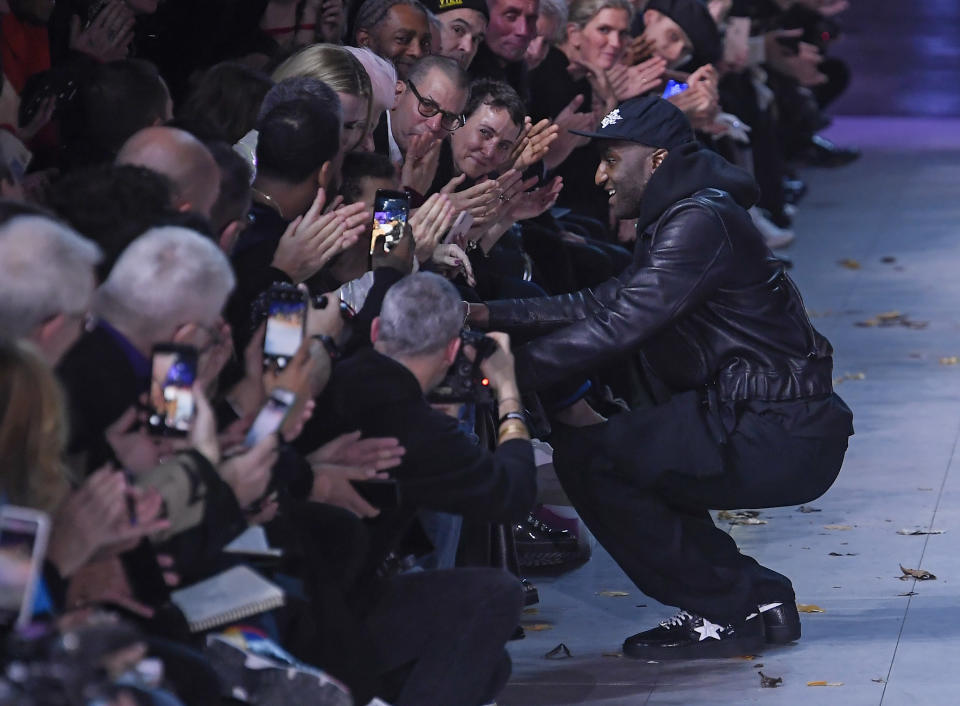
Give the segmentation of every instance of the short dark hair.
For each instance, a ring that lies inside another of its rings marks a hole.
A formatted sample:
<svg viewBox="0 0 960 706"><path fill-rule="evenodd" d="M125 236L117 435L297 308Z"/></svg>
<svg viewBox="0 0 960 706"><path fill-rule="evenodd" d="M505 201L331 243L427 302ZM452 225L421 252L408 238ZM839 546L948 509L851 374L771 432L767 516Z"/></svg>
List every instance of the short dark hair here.
<svg viewBox="0 0 960 706"><path fill-rule="evenodd" d="M408 80L416 82L425 78L431 70L437 69L450 79L457 89L466 91L469 87L469 76L456 61L450 58L438 55L429 55L417 60L410 68L407 75Z"/></svg>
<svg viewBox="0 0 960 706"><path fill-rule="evenodd" d="M426 7L417 0L366 0L359 5L354 25L354 38L357 29L370 29L376 26L385 19L390 10L397 5L405 5L416 9L423 13L429 22L430 14Z"/></svg>
<svg viewBox="0 0 960 706"><path fill-rule="evenodd" d="M362 180L367 178L390 179L396 177L396 168L387 156L378 153L358 152L353 152L346 155L341 172L341 182L340 193L346 204L357 202L362 191Z"/></svg>
<svg viewBox="0 0 960 706"><path fill-rule="evenodd" d="M258 125L259 135L256 153L256 161L258 174L290 183L300 183L322 167L324 163L335 158L339 150L340 119L339 100L333 91L328 88L334 102L324 102L312 97L302 97L279 104L261 118Z"/></svg>
<svg viewBox="0 0 960 706"><path fill-rule="evenodd" d="M103 251L104 257L98 268L98 277L103 281L119 256L129 243L151 227L168 222L174 216L173 199L173 186L168 178L156 172L139 166L110 164L91 167L70 173L53 183L47 195L47 205L60 218L81 234L97 243Z"/></svg>
<svg viewBox="0 0 960 706"><path fill-rule="evenodd" d="M312 98L330 105L330 109L340 115L342 110L339 99L334 90L321 80L310 76L295 76L283 80L277 83L267 92L261 104L258 116L258 123L274 108L282 103L302 98Z"/></svg>
<svg viewBox="0 0 960 706"><path fill-rule="evenodd" d="M227 224L244 216L244 209L248 208L250 197L250 183L252 172L248 163L226 142L211 142L206 145L217 163L220 173L220 188L218 197L211 211L210 222L214 231L220 233Z"/></svg>
<svg viewBox="0 0 960 706"><path fill-rule="evenodd" d="M481 105L487 105L493 108L506 109L512 121L521 127L524 123L526 112L524 104L517 92L509 85L503 82L489 79L480 79L470 84L470 95L465 110L465 115L468 119Z"/></svg>
<svg viewBox="0 0 960 706"><path fill-rule="evenodd" d="M255 126L260 108L264 98L273 85L273 81L265 73L236 62L223 62L213 66L204 72L178 111L177 117L187 124L201 126L192 131L202 133L201 138L221 140L233 145Z"/></svg>
<svg viewBox="0 0 960 706"><path fill-rule="evenodd" d="M80 120L72 130L67 126L69 133L66 137L72 148L73 164L92 164L112 161L128 138L143 128L151 126L165 118L169 93L156 67L148 61L136 59L109 62L95 67L90 81L80 88Z"/></svg>

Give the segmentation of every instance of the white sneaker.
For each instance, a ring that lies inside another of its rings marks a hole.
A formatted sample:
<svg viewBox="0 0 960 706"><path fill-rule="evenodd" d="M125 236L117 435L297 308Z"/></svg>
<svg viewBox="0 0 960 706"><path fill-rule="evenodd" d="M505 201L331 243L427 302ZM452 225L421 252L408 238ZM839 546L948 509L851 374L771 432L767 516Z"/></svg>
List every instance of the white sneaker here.
<svg viewBox="0 0 960 706"><path fill-rule="evenodd" d="M795 239L795 235L792 230L781 228L777 226L771 221L755 206L748 210L755 225L760 232L769 248L774 249L784 248L790 245Z"/></svg>

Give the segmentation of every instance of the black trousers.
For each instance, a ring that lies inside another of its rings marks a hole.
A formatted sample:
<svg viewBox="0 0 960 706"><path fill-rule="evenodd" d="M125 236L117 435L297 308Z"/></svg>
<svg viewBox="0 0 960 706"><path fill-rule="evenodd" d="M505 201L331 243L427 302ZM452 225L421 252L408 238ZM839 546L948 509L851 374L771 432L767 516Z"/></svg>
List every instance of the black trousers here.
<svg viewBox="0 0 960 706"><path fill-rule="evenodd" d="M686 392L663 404L619 415L604 424L578 429L556 425L551 441L554 447L554 465L561 484L587 526L639 589L660 602L689 610L719 623L740 621L761 603L795 600L790 580L741 553L728 533L715 526L707 510L783 506L809 502L823 494L837 478L852 430L852 413L837 395L816 399L776 403L721 403L707 408L698 392Z"/></svg>

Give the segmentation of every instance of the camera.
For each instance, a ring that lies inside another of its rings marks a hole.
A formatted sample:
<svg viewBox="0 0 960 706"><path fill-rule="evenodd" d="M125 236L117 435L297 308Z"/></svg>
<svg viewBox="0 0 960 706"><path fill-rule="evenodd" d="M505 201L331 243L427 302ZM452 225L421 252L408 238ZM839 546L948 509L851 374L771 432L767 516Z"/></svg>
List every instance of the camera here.
<svg viewBox="0 0 960 706"><path fill-rule="evenodd" d="M480 364L497 350L497 343L481 332L462 330L460 336L462 344L454 361L443 380L428 396L430 403L454 403L471 402L479 405L492 404L493 398L489 383L480 370ZM472 347L477 352L472 362L463 351L468 346Z"/></svg>

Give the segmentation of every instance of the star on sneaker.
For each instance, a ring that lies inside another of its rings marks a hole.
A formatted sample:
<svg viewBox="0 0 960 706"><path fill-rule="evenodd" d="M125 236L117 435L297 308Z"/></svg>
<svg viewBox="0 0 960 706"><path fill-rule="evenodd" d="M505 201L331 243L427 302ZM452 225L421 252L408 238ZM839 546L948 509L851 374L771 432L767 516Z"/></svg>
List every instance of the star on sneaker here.
<svg viewBox="0 0 960 706"><path fill-rule="evenodd" d="M654 628L628 638L623 645L623 654L631 658L660 660L677 659L720 658L747 654L760 650L765 642L763 621L758 619L756 614L740 622L723 625L715 623L689 611L682 610L674 616L661 622Z"/></svg>

